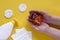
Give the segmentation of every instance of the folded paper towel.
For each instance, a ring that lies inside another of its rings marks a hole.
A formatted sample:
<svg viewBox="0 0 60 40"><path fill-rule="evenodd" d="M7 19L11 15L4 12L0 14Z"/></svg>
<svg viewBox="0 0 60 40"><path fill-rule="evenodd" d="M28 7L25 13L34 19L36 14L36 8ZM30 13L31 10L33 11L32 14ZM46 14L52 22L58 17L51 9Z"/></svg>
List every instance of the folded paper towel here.
<svg viewBox="0 0 60 40"><path fill-rule="evenodd" d="M7 23L6 23L0 26L0 40L7 40L11 33L14 26L14 23L13 22L9 22Z"/></svg>
<svg viewBox="0 0 60 40"><path fill-rule="evenodd" d="M16 33L11 36L13 40L32 40L32 32L30 31L28 31L24 28L20 29L16 29Z"/></svg>

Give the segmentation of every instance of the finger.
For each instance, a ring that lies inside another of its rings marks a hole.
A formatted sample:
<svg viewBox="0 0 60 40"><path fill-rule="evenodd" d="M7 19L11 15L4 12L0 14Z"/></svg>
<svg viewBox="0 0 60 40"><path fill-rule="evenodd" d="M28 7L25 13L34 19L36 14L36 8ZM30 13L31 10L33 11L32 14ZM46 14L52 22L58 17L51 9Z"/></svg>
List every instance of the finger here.
<svg viewBox="0 0 60 40"><path fill-rule="evenodd" d="M33 12L42 14L43 16L45 13L47 13L41 10L31 10L30 13L34 13Z"/></svg>
<svg viewBox="0 0 60 40"><path fill-rule="evenodd" d="M31 25L35 25L34 22L34 20L28 18L27 20L28 20Z"/></svg>
<svg viewBox="0 0 60 40"><path fill-rule="evenodd" d="M40 11L38 10L35 11L38 12L43 16L43 19L46 19L51 20L48 18L52 18L53 17L49 14L48 13L48 12L41 10Z"/></svg>
<svg viewBox="0 0 60 40"><path fill-rule="evenodd" d="M30 18L27 19L27 20L32 23L32 22L35 21Z"/></svg>
<svg viewBox="0 0 60 40"><path fill-rule="evenodd" d="M34 25L31 26L36 30L39 31L39 30L38 26Z"/></svg>

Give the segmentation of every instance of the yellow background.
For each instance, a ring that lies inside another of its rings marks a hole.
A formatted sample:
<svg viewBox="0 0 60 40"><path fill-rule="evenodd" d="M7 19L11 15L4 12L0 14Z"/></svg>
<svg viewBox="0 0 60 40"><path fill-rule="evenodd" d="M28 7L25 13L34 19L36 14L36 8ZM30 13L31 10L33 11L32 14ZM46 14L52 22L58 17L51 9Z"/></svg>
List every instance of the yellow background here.
<svg viewBox="0 0 60 40"><path fill-rule="evenodd" d="M28 21L25 19L28 17L29 13L29 11L34 9L35 10L42 10L46 11L50 14L54 16L60 16L60 0L0 0L0 25L1 25L9 21L14 20L16 21L16 23L12 32L12 34L15 33L15 29L18 28L26 27L26 29L32 31L33 38L31 39L36 40L53 40L55 39L43 33L38 32L32 28ZM13 11L13 16L9 19L5 18L4 15L4 11L7 9L12 9ZM24 12L23 13L18 10L19 3L20 5L21 3L25 3L27 6L27 10ZM12 40L10 36L8 40Z"/></svg>

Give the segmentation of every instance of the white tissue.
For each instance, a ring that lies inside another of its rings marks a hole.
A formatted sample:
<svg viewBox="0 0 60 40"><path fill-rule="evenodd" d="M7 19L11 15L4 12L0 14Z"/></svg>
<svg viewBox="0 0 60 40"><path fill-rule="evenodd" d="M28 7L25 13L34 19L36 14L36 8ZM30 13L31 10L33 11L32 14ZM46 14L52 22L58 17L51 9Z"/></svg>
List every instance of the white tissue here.
<svg viewBox="0 0 60 40"><path fill-rule="evenodd" d="M16 29L16 34L14 34L13 33L12 38L15 39L19 36L21 36L25 34L26 33L28 32L24 29L26 28L21 28L23 29Z"/></svg>
<svg viewBox="0 0 60 40"><path fill-rule="evenodd" d="M4 40L8 39L8 38L10 35L14 25L12 22L7 22L9 23L6 23L1 26L0 27L0 39Z"/></svg>
<svg viewBox="0 0 60 40"><path fill-rule="evenodd" d="M31 33L30 32L26 33L24 35L20 36L14 40L20 40L18 39L23 40L31 40L31 37L29 33ZM21 35L21 34L20 33L20 35Z"/></svg>
<svg viewBox="0 0 60 40"><path fill-rule="evenodd" d="M16 29L16 33L11 36L13 40L32 40L32 32L30 31L28 31L24 28L20 29Z"/></svg>

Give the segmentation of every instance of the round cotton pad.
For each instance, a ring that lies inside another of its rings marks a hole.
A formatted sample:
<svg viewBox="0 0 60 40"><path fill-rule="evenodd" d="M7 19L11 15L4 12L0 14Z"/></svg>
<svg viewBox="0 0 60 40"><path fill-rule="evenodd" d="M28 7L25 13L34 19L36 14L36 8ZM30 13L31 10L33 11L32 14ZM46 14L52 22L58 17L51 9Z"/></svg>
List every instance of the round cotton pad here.
<svg viewBox="0 0 60 40"><path fill-rule="evenodd" d="M18 9L22 12L26 11L27 7L26 5L22 3L22 4L19 5Z"/></svg>
<svg viewBox="0 0 60 40"><path fill-rule="evenodd" d="M11 9L7 9L4 14L5 17L7 18L11 18L13 13Z"/></svg>

